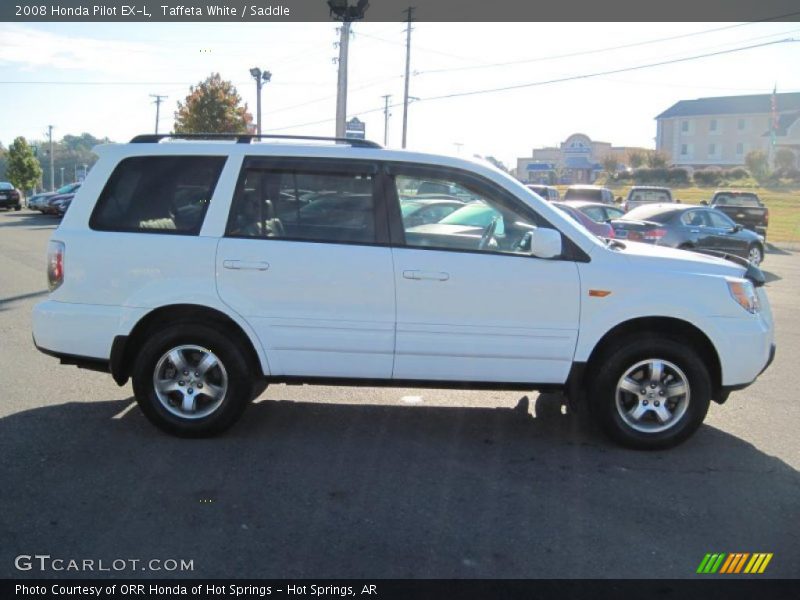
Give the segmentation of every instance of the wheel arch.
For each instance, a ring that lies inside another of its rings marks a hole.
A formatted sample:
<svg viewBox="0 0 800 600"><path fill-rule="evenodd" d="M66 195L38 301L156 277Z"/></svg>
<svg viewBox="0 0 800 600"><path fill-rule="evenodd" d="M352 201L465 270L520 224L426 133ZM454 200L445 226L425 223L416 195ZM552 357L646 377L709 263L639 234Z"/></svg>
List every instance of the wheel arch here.
<svg viewBox="0 0 800 600"><path fill-rule="evenodd" d="M138 320L128 335L117 335L112 344L109 366L112 376L118 385L124 385L131 375L136 354L146 340L150 332L157 328L167 325L198 322L205 324L212 324L222 328L230 334L244 350L250 367L254 373L263 377L269 373L265 357L259 352L260 344L235 320L220 310L205 306L185 303L166 305L150 311Z"/></svg>
<svg viewBox="0 0 800 600"><path fill-rule="evenodd" d="M719 403L725 402L727 395L722 388L722 370L718 352L707 335L695 325L684 320L672 317L640 317L621 322L605 333L596 344L589 355L584 368L576 371L576 381L570 381L569 388L574 401L578 391L583 389L594 373L602 364L605 357L622 340L632 335L664 336L687 343L700 355L708 370L712 385L712 399Z"/></svg>

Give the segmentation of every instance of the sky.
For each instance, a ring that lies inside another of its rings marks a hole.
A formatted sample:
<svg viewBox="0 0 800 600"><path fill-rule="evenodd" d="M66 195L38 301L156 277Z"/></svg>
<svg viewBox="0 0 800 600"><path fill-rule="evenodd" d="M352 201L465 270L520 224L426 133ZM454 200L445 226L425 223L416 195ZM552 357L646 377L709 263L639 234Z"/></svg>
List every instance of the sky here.
<svg viewBox="0 0 800 600"><path fill-rule="evenodd" d="M792 38L800 40L800 23L414 23L412 35L410 95L419 99L409 106L408 149L438 153L495 156L510 166L536 148L560 143L576 131L617 146L654 147L655 116L681 99L759 93L800 91L800 42L775 44L711 57L567 81L558 80L653 64ZM120 142L155 129L155 108L150 93L168 96L161 106L160 132L170 131L177 102L184 99L192 86L214 72L233 82L254 115L257 89L248 69L257 66L273 74L262 93L263 133L334 135L338 51L336 22L317 23L0 23L0 143L7 147L18 134L30 139L45 139L48 124L54 125L54 138L86 132ZM347 116L365 120L367 138L384 143L383 95L391 94L388 147L401 147L405 49L405 23L355 22L350 43ZM438 99L451 94L522 85L518 89Z"/></svg>

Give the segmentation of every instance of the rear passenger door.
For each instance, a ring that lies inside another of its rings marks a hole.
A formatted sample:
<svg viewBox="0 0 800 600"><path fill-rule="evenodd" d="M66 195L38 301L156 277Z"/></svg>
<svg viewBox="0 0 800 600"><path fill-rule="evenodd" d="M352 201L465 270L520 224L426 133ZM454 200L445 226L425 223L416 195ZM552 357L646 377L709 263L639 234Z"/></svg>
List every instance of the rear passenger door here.
<svg viewBox="0 0 800 600"><path fill-rule="evenodd" d="M232 203L225 236L218 246L217 263L218 290L222 299L251 323L264 346L272 375L320 377L391 378L394 346L395 301L392 258L389 246L384 202L376 165L368 161L348 161L309 158L297 159L250 157L245 159Z"/></svg>

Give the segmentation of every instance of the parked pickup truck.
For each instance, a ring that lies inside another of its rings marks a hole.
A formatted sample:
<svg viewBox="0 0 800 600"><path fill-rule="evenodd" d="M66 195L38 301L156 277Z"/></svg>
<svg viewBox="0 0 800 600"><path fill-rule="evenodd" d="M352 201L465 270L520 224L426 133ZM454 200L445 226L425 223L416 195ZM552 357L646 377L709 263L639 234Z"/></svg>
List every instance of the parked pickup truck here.
<svg viewBox="0 0 800 600"><path fill-rule="evenodd" d="M723 212L736 223L761 235L766 239L769 216L769 211L760 200L756 194L751 192L729 191L716 191L709 206Z"/></svg>

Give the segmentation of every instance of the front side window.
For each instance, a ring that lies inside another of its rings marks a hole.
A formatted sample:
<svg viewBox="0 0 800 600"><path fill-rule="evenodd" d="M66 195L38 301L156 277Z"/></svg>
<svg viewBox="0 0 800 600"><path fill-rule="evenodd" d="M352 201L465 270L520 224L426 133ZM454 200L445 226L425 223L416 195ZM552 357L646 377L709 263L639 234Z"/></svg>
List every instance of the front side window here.
<svg viewBox="0 0 800 600"><path fill-rule="evenodd" d="M226 158L222 156L149 156L126 158L119 163L109 179L98 200L90 220L90 227L95 230L129 232L139 232L198 235L207 209Z"/></svg>
<svg viewBox="0 0 800 600"><path fill-rule="evenodd" d="M376 242L374 176L367 168L337 171L309 163L308 167L286 168L245 168L235 194L225 235L235 237L272 238L338 243L371 243Z"/></svg>
<svg viewBox="0 0 800 600"><path fill-rule="evenodd" d="M733 221L729 219L726 215L713 211L708 211L707 214L711 226L716 228L727 229L731 229L734 225Z"/></svg>
<svg viewBox="0 0 800 600"><path fill-rule="evenodd" d="M422 184L434 184L441 189L446 189L465 204L437 222L418 225L404 222L405 243L409 247L525 254L530 254L530 239L537 226L548 226L537 216L518 206L499 191L469 177L456 174L441 178L430 177L426 174L418 175L399 173L393 177L401 203L413 201L414 190L425 189Z"/></svg>

